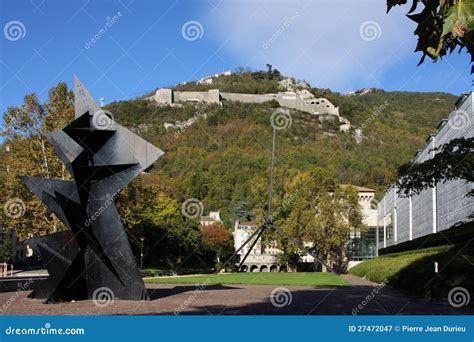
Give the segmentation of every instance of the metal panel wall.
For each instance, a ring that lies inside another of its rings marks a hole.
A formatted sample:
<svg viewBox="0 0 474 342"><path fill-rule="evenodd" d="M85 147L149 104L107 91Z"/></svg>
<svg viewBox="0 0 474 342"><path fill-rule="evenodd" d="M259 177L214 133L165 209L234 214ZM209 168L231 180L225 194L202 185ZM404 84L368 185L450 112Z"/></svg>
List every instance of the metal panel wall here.
<svg viewBox="0 0 474 342"><path fill-rule="evenodd" d="M467 220L468 216L474 212L474 202L472 197L466 197L467 193L474 189L474 184L463 180L455 180L439 184L434 188L425 190L420 193L409 198L396 193L396 189L392 187L388 189L377 208L377 216L379 227L383 227L383 242L378 244L378 249L401 243L436 232L448 229L456 224ZM453 111L439 128L437 134L429 138L425 147L415 156L415 162L422 162L433 157L432 149L457 138L474 136L473 93L471 93L457 109ZM387 218L391 218L394 234L390 238L387 231L388 227ZM412 229L412 235L410 239L410 224ZM459 167L463 167L461 162Z"/></svg>

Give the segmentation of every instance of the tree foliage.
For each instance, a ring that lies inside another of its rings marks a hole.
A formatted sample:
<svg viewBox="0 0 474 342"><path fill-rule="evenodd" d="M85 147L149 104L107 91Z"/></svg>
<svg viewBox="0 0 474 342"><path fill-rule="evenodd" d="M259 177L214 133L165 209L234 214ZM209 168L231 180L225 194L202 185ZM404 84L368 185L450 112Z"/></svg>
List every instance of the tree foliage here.
<svg viewBox="0 0 474 342"><path fill-rule="evenodd" d="M434 186L439 183L455 179L464 179L469 182L474 182L474 138L457 138L439 147L434 149L435 154L433 158L427 160L421 163L414 163L412 162L402 165L399 170L401 176L397 182L399 189L407 195L420 193L423 190Z"/></svg>
<svg viewBox="0 0 474 342"><path fill-rule="evenodd" d="M415 50L423 53L420 64L424 61L425 57L428 56L435 61L439 58L451 53L457 48L461 49L465 48L471 56L471 72L474 73L474 2L471 0L427 0L421 1L415 0L411 0L411 7L407 16L418 25L414 33L418 36L418 43ZM394 6L407 4L408 0L387 0L387 12ZM420 3L424 4L421 12L415 13Z"/></svg>
<svg viewBox="0 0 474 342"><path fill-rule="evenodd" d="M24 203L26 209L25 214L19 217L12 218L4 214L3 219L8 229L14 229L20 238L26 238L31 236L59 231L63 229L62 224L20 181L19 176L26 175L50 178L69 179L69 175L62 163L47 140L47 133L63 127L74 117L73 100L73 95L64 82L60 83L49 91L48 100L42 105L35 94L31 94L24 97L24 104L17 107L9 107L3 115L4 124L2 134L4 138L3 147L4 151L2 161L3 171L0 177L0 185L3 191L2 206L9 200L18 199Z"/></svg>
<svg viewBox="0 0 474 342"><path fill-rule="evenodd" d="M202 235L202 244L205 254L211 254L216 261L220 263L223 259L227 259L233 252L233 246L231 237L229 231L225 229L222 223L218 222L208 225L201 225L199 228Z"/></svg>
<svg viewBox="0 0 474 342"><path fill-rule="evenodd" d="M281 185L276 187L272 214L275 225L284 231L285 235L275 229L268 232L264 238L265 243L276 242L277 246L284 252L280 257L280 262L288 263L294 268L302 255L307 255L306 250L309 250L328 266L339 272L346 272L350 248L350 233L356 231L361 232L367 229L362 222L362 216L358 201L357 191L353 187L338 185L336 181L327 170L317 168L312 172L299 172L295 170L282 170L276 175L276 179L281 181ZM262 214L265 210L266 202L262 201L255 214L262 220Z"/></svg>
<svg viewBox="0 0 474 342"><path fill-rule="evenodd" d="M182 107L158 106L146 100L117 102L108 106L117 120L163 150L165 154L151 171L161 189L171 189L166 192L181 202L189 198L197 198L204 204L204 211L219 210L227 228L232 227L236 216L235 209L239 202L245 201L248 211L254 210L258 202L266 203L268 194L268 180L272 134L269 118L279 104L271 102L259 104L222 101L222 106L207 106L203 104L184 103ZM457 97L443 93L387 92L381 90L362 95L350 97L324 89L311 88L314 94L324 93L339 109L341 115L349 119L353 125L362 129L363 141L357 145L351 132L339 132L338 126L331 123L320 122L316 116L291 110L292 126L277 132L275 170L292 178L295 171L312 172L315 167L325 168L334 176L337 182L370 187L382 191L397 179L399 166L412 158L417 149L425 145L426 136L435 132L438 123L451 111ZM184 130L165 129L163 123L189 119L196 112L203 112L207 115ZM274 192L278 192L283 179L274 181ZM176 115L180 118L172 119Z"/></svg>
<svg viewBox="0 0 474 342"><path fill-rule="evenodd" d="M117 206L123 223L126 228L132 246L138 255L142 237L144 241L144 259L147 264L164 267L170 267L174 269L181 266L185 263L191 263L197 260L186 260L200 245L201 235L196 221L186 219L181 212L181 207L177 201L162 191L157 186L145 183L138 177L121 192L117 202Z"/></svg>

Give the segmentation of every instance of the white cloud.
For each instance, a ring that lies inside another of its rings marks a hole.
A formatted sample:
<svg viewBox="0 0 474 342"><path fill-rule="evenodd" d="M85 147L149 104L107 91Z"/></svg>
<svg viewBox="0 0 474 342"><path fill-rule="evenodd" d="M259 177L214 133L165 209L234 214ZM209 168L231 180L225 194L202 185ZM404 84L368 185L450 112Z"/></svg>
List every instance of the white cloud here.
<svg viewBox="0 0 474 342"><path fill-rule="evenodd" d="M384 0L375 1L273 1L269 2L247 1L229 1L221 2L207 13L205 20L211 36L220 45L227 41L224 48L243 65L261 69L268 62L285 74L308 80L313 86L326 87L347 91L355 80L366 80L369 85L384 86L378 82L378 76L395 63L413 53L416 41L413 35L414 25L404 15L408 8L399 7L386 14L386 5ZM361 27L365 22L367 30L361 36Z"/></svg>

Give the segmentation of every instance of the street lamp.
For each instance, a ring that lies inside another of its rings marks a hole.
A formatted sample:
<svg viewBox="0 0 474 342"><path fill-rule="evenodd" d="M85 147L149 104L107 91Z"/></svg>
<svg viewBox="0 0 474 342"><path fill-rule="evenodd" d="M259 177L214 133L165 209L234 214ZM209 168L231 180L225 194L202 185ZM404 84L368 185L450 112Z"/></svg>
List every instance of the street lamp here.
<svg viewBox="0 0 474 342"><path fill-rule="evenodd" d="M144 241L144 237L142 237L140 238L141 242L141 246L140 261L140 270L144 269L143 268L143 258L144 254L143 253Z"/></svg>

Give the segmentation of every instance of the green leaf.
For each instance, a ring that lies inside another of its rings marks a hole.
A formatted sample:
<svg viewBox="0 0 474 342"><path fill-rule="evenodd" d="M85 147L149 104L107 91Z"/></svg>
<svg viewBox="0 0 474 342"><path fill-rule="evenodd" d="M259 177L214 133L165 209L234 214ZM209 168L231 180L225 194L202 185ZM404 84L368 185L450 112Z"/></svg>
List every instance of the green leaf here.
<svg viewBox="0 0 474 342"><path fill-rule="evenodd" d="M469 31L474 30L474 1L470 0L459 0L456 4L449 8L443 26L443 31L442 36L443 36L451 32L455 25L458 20L462 27Z"/></svg>
<svg viewBox="0 0 474 342"><path fill-rule="evenodd" d="M460 22L463 28L464 28L468 31L470 31L474 29L474 1L472 0L459 0L458 5L457 3L458 9L458 19Z"/></svg>
<svg viewBox="0 0 474 342"><path fill-rule="evenodd" d="M449 33L451 33L451 32L454 27L457 20L457 4L449 8L445 19L444 19L442 36L444 36Z"/></svg>

